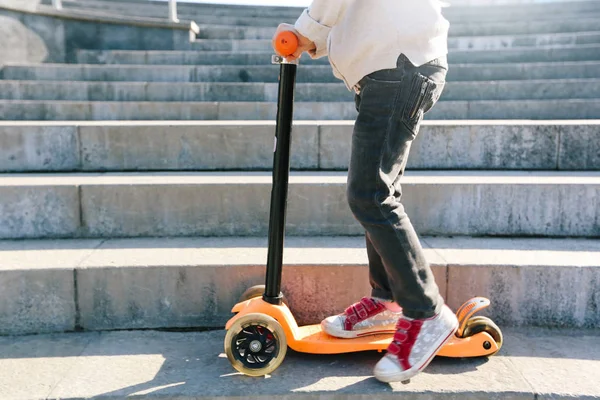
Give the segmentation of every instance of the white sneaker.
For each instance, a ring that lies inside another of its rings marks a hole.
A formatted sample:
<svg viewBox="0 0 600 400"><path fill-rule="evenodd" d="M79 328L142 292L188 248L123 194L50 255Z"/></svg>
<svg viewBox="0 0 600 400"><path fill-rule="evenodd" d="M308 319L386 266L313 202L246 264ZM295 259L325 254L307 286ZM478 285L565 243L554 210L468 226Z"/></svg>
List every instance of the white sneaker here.
<svg viewBox="0 0 600 400"><path fill-rule="evenodd" d="M408 380L423 370L431 361L444 344L451 338L458 328L458 320L450 308L444 305L442 311L437 315L428 319L411 319L404 317L398 321L397 328L394 339L388 348L387 353L375 366L374 374L377 379L383 382L395 382Z"/></svg>
<svg viewBox="0 0 600 400"><path fill-rule="evenodd" d="M381 302L375 299L366 297L347 308L344 313L326 318L321 323L322 330L332 336L342 338L354 338L367 335L382 334L392 334L396 331L395 327L397 322L402 315L402 312L395 312L391 311Z"/></svg>

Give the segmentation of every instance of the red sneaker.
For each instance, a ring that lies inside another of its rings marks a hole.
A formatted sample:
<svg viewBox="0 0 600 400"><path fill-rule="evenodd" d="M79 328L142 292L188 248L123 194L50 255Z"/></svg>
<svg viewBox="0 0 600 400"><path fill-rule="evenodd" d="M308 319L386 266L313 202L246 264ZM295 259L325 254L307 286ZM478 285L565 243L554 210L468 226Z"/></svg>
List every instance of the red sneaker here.
<svg viewBox="0 0 600 400"><path fill-rule="evenodd" d="M326 318L321 323L322 330L332 336L342 338L355 338L361 336L386 333L394 333L396 323L403 313L390 311L381 301L371 298L364 297L358 302L347 308L344 313Z"/></svg>
<svg viewBox="0 0 600 400"><path fill-rule="evenodd" d="M375 365L374 374L377 379L383 382L394 382L408 380L423 370L431 361L444 344L451 338L458 328L458 320L450 308L444 305L442 311L436 316L426 319L411 319L404 317L399 320L397 324L393 342L389 345L386 355Z"/></svg>

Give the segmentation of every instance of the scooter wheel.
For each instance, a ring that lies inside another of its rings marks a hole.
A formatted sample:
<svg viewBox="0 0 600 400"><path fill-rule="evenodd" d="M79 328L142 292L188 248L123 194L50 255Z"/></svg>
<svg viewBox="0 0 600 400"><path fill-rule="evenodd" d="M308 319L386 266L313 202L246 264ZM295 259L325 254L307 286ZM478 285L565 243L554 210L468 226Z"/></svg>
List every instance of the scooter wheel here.
<svg viewBox="0 0 600 400"><path fill-rule="evenodd" d="M261 297L263 294L265 290L265 285L256 285L249 288L241 295L239 301L237 302L241 302L249 300L257 297ZM288 305L287 299L286 299L285 295L284 295L282 300L284 304Z"/></svg>
<svg viewBox="0 0 600 400"><path fill-rule="evenodd" d="M257 313L252 313L244 316L235 321L226 334L224 345L226 354L231 364L237 371L250 376L263 376L269 374L279 367L285 357L287 350L287 342L284 330L276 320L268 315Z"/></svg>
<svg viewBox="0 0 600 400"><path fill-rule="evenodd" d="M498 347L498 351L502 347L503 341L503 336L501 331L499 327L489 318L482 316L477 316L469 319L466 325L463 333L463 337L468 337L472 336L481 332L487 332L494 340ZM497 353L497 351L489 355L491 356Z"/></svg>

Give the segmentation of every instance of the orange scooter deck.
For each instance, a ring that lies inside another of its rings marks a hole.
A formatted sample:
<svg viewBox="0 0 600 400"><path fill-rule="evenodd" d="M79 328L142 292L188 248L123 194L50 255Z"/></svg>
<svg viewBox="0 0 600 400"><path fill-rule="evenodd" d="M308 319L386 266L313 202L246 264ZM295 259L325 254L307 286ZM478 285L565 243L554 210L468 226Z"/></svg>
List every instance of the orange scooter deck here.
<svg viewBox="0 0 600 400"><path fill-rule="evenodd" d="M392 339L392 334L369 335L352 339L344 339L333 337L322 331L320 325L298 326L290 310L285 304L279 305L273 305L266 302L259 297L236 304L232 310L236 315L227 322L226 330L239 318L250 313L256 313L268 315L277 320L284 330L289 347L295 351L314 354L335 354L365 351L381 351L386 350ZM437 356L456 357L473 357L491 355L498 351L498 346L492 337L486 332L481 332L467 338L454 337L438 352Z"/></svg>

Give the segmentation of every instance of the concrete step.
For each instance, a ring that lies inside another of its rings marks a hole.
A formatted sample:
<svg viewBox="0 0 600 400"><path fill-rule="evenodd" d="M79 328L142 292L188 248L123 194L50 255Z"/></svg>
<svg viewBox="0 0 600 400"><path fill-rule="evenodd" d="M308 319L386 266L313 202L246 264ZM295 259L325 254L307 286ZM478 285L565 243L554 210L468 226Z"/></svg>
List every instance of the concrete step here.
<svg viewBox="0 0 600 400"><path fill-rule="evenodd" d="M510 48L531 47L538 47L554 45L577 45L596 44L600 42L600 32L576 32L574 33L557 33L535 34L488 36L475 37L471 36L457 37L450 37L448 41L449 49L458 49L462 50L473 49L477 50Z"/></svg>
<svg viewBox="0 0 600 400"><path fill-rule="evenodd" d="M472 7L452 7L444 10L444 15L453 23L496 21L530 20L535 19L550 20L562 17L572 17L581 15L600 14L600 9L592 1L588 1L569 6L552 4L547 11L541 7L521 6L525 9L504 6L500 7L494 7L487 13ZM216 10L211 13L206 13L206 9L196 9L189 7L184 3L178 3L178 10L181 17L203 23L212 23L237 25L276 26L281 22L294 23L302 11L297 8L288 11L284 10L263 10L259 7L249 8L243 6L241 10L235 9L241 6L236 5L223 12ZM65 0L62 5L68 9L98 11L137 16L156 17L166 16L168 11L166 4L155 5L151 3L145 7L133 6L126 4L111 4L109 9L105 2L82 2ZM251 18L243 11L250 11Z"/></svg>
<svg viewBox="0 0 600 400"><path fill-rule="evenodd" d="M494 14L488 13L471 14L467 13L443 13L451 24L481 24L486 22L541 21L552 21L567 18L575 18L583 16L591 16L600 17L600 11L596 9L586 10L579 10L571 8L563 8L561 12L553 13L546 11L542 13L498 13ZM294 23L301 13L300 9L292 15L270 16L265 14L252 17L245 15L212 15L178 8L178 18L186 20L192 20L199 24L212 25L275 27L280 23ZM68 2L64 3L64 10L91 15L102 14L150 18L160 18L165 19L169 16L167 5L158 8L145 6L132 8L125 5L117 5L108 9L102 4L96 5L92 3Z"/></svg>
<svg viewBox="0 0 600 400"><path fill-rule="evenodd" d="M263 283L267 256L267 238L210 238L75 240L0 241L0 281L3 285L0 295L0 333L19 334L70 331L77 329L96 331L100 330L189 327L222 327L231 315L231 308L248 287ZM423 237L421 242L441 293L450 307L456 309L472 296L487 296L493 303L482 313L492 318L501 326L533 326L584 328L600 328L600 311L596 305L600 282L600 241L580 239L439 238ZM342 311L350 304L369 292L368 265L364 237L288 237L284 251L282 289L299 324L318 323L322 318Z"/></svg>
<svg viewBox="0 0 600 400"><path fill-rule="evenodd" d="M276 102L278 98L278 83L213 83L133 82L106 82L28 81L0 80L0 99L9 100L32 100L145 102L149 101L172 102L224 102L231 101L254 102ZM600 99L600 79L557 80L466 82L448 82L439 101L508 100L523 100L580 99ZM295 88L295 102L338 102L353 101L354 93L349 91L343 83L298 83Z"/></svg>
<svg viewBox="0 0 600 400"><path fill-rule="evenodd" d="M571 1L540 4L512 4L486 5L485 10L481 7L463 6L454 6L444 9L444 14L453 21L457 18L477 18L477 20L489 20L542 17L551 18L557 14L561 15L576 14L587 14L599 12L600 8L594 1ZM178 2L178 10L182 13L193 15L206 15L246 17L295 18L302 12L303 7L286 7L231 5L204 3L196 3ZM156 9L162 11L167 6L163 3L151 3L143 1L144 7L140 7L140 1L130 1L126 2L111 0L107 1L87 0L64 0L63 4L67 7L80 4L85 7L92 7L108 9L115 9L115 7L125 7L131 10L139 10ZM46 4L51 4L51 0L42 0Z"/></svg>
<svg viewBox="0 0 600 400"><path fill-rule="evenodd" d="M78 19L82 17L87 17L93 20L101 20L117 18L122 24L127 25L131 23L140 23L148 25L155 23L160 24L171 23L168 10L166 8L160 12L135 12L115 10L111 10L82 7L63 7L59 15L72 19ZM189 26L191 23L196 24L190 17L178 14L178 23L184 23ZM38 7L38 11L46 11L48 10L55 11L54 7L47 7L41 10ZM118 41L115 43L124 43ZM121 44L118 48L122 48ZM188 41L190 36L188 34Z"/></svg>
<svg viewBox="0 0 600 400"><path fill-rule="evenodd" d="M272 180L271 172L164 172L159 173L53 174L9 174L0 176L0 215L4 222L0 228L0 237L8 239L62 237L128 237L266 235L269 197ZM600 172L410 171L403 181L404 195L403 202L419 233L434 235L512 235L600 237ZM287 227L289 235L356 235L363 231L349 210L346 198L346 172L293 172L290 179Z"/></svg>
<svg viewBox="0 0 600 400"><path fill-rule="evenodd" d="M219 4L212 2L200 3L184 2L178 2L178 9L182 12L197 15L237 16L254 17L263 17L267 16L274 17L284 17L293 18L298 16L303 11L304 7L272 6L264 6L237 4L229 4L223 3ZM589 11L593 11L593 8L588 8Z"/></svg>
<svg viewBox="0 0 600 400"><path fill-rule="evenodd" d="M52 398L70 400L88 398L115 400L134 396L148 398L157 397L182 400L223 400L241 397L250 400L347 400L405 398L438 400L461 399L515 399L524 400L577 398L595 400L600 394L597 384L600 378L600 353L596 344L599 338L597 330L552 330L536 328L503 328L505 344L498 354L490 358L456 359L436 357L425 371L405 385L399 383L383 384L373 378L373 367L381 357L376 351L341 355L312 355L288 351L283 364L266 379L241 376L232 367L223 352L224 331L196 332L178 332L142 331L63 334L0 338L0 344L6 350L0 359L0 375L6 383L2 394L4 400L41 400ZM32 381L30 374L36 374L37 378Z"/></svg>
<svg viewBox="0 0 600 400"><path fill-rule="evenodd" d="M461 24L454 24L450 26L449 35L454 36L504 35L529 34L579 32L592 31L597 29L598 23L598 17L594 13L589 15L581 15L571 18L545 20L536 20L498 21L494 20L484 23L477 22Z"/></svg>
<svg viewBox="0 0 600 400"><path fill-rule="evenodd" d="M169 65L145 65L79 64L16 64L4 66L0 71L0 77L7 80L34 80L105 81L182 82L278 82L279 67L274 65L254 66L217 66ZM581 62L519 63L485 64L452 64L447 79L453 81L532 80L545 79L589 79L600 78L600 62L596 61ZM333 74L330 65L303 65L298 69L297 82L327 83L340 82ZM138 53L142 63L147 52Z"/></svg>
<svg viewBox="0 0 600 400"><path fill-rule="evenodd" d="M555 45L575 45L596 44L600 43L600 32L580 32L576 33L540 34L468 37L451 37L448 41L448 47L452 50L456 49L465 50L471 49L484 50L510 48L533 47ZM272 51L272 44L271 40L260 39L252 40L242 40L198 39L192 45L192 49L196 50L211 51Z"/></svg>
<svg viewBox="0 0 600 400"><path fill-rule="evenodd" d="M481 36L529 34L556 33L582 32L599 30L600 17L593 15L582 15L570 18L560 18L548 20L516 21L498 21L451 24L449 32L450 36ZM269 27L258 27L218 25L199 25L200 31L197 38L208 39L271 39L277 26Z"/></svg>
<svg viewBox="0 0 600 400"><path fill-rule="evenodd" d="M22 123L0 123L0 172L71 171L266 170L272 169L272 145L274 133L274 122L178 122L174 121L140 122L39 122L26 121ZM600 121L542 121L538 122L516 121L490 121L433 122L425 121L412 146L407 169L555 170L600 170ZM295 123L293 134L291 167L295 170L347 170L353 126L353 121L335 121L329 122L307 121Z"/></svg>
<svg viewBox="0 0 600 400"><path fill-rule="evenodd" d="M579 7L563 6L553 12L544 9L538 6L536 10L530 10L501 7L495 7L495 12L490 11L483 13L476 8L449 8L444 14L452 25L481 25L491 22L497 23L532 22L551 22L567 18L571 19L585 17L600 18L600 10L595 6ZM249 26L274 28L280 23L285 22L293 24L301 13L301 9L283 13L278 12L274 15L256 10L252 10L249 14L257 14L251 17L247 14L229 12L217 14L208 14L203 10L194 10L178 7L178 14L181 19L192 20L199 24L208 25ZM165 3L157 7L145 5L144 7L114 4L108 9L104 2L85 2L87 3L65 1L64 5L66 10L82 13L83 12L93 15L99 13L142 17L147 18L167 18L169 12Z"/></svg>
<svg viewBox="0 0 600 400"><path fill-rule="evenodd" d="M213 66L230 65L271 65L271 57L274 52L239 52L235 53L227 51L171 51L167 52L161 51L115 51L79 50L77 53L77 63L82 64L143 64L166 65L209 65ZM302 57L303 65L329 65L328 58L322 58L314 60L308 57Z"/></svg>
<svg viewBox="0 0 600 400"><path fill-rule="evenodd" d="M77 57L78 63L87 64L117 64L202 65L266 65L271 63L272 51L266 52L197 51L111 51L83 50L78 52ZM520 63L535 62L580 61L600 61L600 44L588 44L586 45L547 46L532 48L513 48L489 50L451 50L448 56L449 62L453 64L484 63L500 63L515 62ZM314 59L304 56L302 60L302 65L323 65L329 62L327 58Z"/></svg>
<svg viewBox="0 0 600 400"><path fill-rule="evenodd" d="M36 8L37 0L3 0L2 4L9 9L2 9L3 19L2 25L5 31L11 35L11 42L3 44L7 50L2 50L2 62L28 60L36 62L73 62L74 50L78 48L99 49L178 50L189 50L197 27L189 21L175 23L162 19L123 17L118 15L92 16L84 13L76 14L58 11L52 7L40 5Z"/></svg>
<svg viewBox="0 0 600 400"><path fill-rule="evenodd" d="M0 120L49 120L54 121L97 120L274 120L276 116L276 102L120 102L76 101L24 100L0 100ZM504 101L486 100L462 101L441 101L425 117L430 120L501 119L531 119L535 120L562 119L600 119L600 99L560 99L558 100L508 100ZM354 120L357 114L354 102L297 102L294 106L294 120Z"/></svg>
<svg viewBox="0 0 600 400"><path fill-rule="evenodd" d="M201 16L205 16L229 18L233 17L258 18L285 18L293 20L299 16L304 8L292 7L253 6L201 3L192 3L179 1L177 5L179 14L192 17ZM127 15L149 15L154 14L159 15L168 13L168 5L164 2L153 1L135 2L123 2L88 0L84 1L62 0L63 7L67 9L77 9L100 10L116 13L123 13ZM42 3L50 5L52 0L43 0ZM583 11L593 12L595 10L589 8Z"/></svg>
<svg viewBox="0 0 600 400"><path fill-rule="evenodd" d="M178 18L181 19L194 21L200 24L213 24L237 26L246 26L277 27L279 23L287 22L293 24L301 12L293 16L271 17L259 16L249 17L246 15L213 15L187 11L178 6ZM167 19L169 15L167 4L161 4L160 7L156 7L150 2L148 6L132 8L126 5L122 5L116 4L108 9L103 3L87 3L64 1L63 6L65 10L78 13L87 13L91 15L108 14L115 14L123 16L150 18L160 18Z"/></svg>

